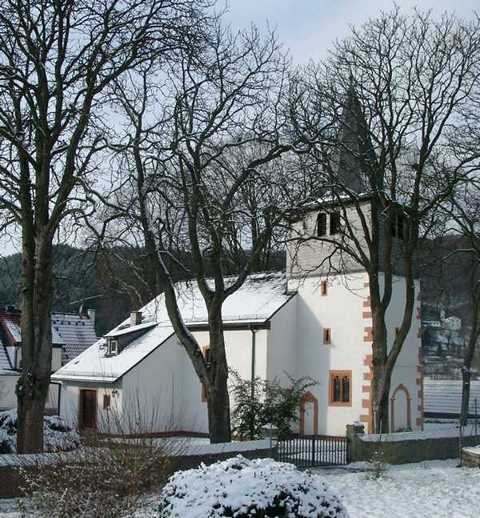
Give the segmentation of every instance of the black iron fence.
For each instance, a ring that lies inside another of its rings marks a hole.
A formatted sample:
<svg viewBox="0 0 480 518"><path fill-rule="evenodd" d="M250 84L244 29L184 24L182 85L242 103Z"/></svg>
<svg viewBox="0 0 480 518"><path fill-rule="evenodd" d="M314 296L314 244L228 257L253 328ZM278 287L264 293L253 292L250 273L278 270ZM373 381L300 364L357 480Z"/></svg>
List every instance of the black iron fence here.
<svg viewBox="0 0 480 518"><path fill-rule="evenodd" d="M307 468L319 466L328 466L345 465L349 463L350 457L349 441L346 437L336 436L311 435L309 436L293 436L287 439L278 442L278 460L295 464L298 468Z"/></svg>

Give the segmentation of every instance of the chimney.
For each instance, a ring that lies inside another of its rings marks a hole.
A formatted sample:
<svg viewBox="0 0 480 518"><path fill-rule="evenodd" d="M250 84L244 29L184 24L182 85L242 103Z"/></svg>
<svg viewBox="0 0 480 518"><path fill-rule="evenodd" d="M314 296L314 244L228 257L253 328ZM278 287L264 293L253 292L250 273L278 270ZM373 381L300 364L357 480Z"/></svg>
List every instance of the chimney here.
<svg viewBox="0 0 480 518"><path fill-rule="evenodd" d="M142 320L142 315L141 311L132 311L130 317L130 326L135 326L141 324Z"/></svg>

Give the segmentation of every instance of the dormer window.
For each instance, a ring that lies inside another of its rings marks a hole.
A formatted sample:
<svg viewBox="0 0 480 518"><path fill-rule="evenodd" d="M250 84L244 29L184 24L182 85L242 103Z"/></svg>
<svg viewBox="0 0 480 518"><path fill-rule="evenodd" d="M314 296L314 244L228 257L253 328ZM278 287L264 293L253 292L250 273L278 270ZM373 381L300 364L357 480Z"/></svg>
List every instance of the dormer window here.
<svg viewBox="0 0 480 518"><path fill-rule="evenodd" d="M108 338L107 341L107 355L110 356L117 355L118 353L118 340L117 340L113 338Z"/></svg>
<svg viewBox="0 0 480 518"><path fill-rule="evenodd" d="M318 237L325 236L327 233L327 214L325 213L319 213L317 219L317 235Z"/></svg>

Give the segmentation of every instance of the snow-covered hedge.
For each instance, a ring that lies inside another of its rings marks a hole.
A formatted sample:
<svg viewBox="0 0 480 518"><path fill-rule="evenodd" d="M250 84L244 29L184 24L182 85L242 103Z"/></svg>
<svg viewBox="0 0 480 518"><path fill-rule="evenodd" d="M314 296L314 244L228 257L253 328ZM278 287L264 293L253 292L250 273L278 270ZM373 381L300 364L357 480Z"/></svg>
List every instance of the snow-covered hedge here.
<svg viewBox="0 0 480 518"><path fill-rule="evenodd" d="M80 444L80 438L79 434L66 425L64 421L58 416L44 416L44 451L48 452L69 451L77 448ZM17 424L17 413L15 409L7 411L0 412L0 453L16 453Z"/></svg>
<svg viewBox="0 0 480 518"><path fill-rule="evenodd" d="M247 460L240 455L232 459L174 474L162 491L159 509L161 518L173 517L184 518L215 518L224 517L247 518L273 517L282 518L348 518L347 513L337 497L329 491L326 485L318 476L298 471L293 465L276 462L270 459Z"/></svg>

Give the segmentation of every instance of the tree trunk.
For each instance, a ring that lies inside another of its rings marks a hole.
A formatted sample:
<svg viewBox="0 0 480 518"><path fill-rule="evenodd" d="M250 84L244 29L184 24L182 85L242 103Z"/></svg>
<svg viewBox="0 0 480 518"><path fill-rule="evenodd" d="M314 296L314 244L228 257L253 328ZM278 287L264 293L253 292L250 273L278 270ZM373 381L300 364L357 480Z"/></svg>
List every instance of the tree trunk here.
<svg viewBox="0 0 480 518"><path fill-rule="evenodd" d="M389 429L389 405L390 377L387 367L387 331L385 323L385 315L381 300L380 289L375 275L370 275L370 292L372 319L372 369L371 392L371 407L372 415L370 419L373 427L372 433L388 433Z"/></svg>
<svg viewBox="0 0 480 518"><path fill-rule="evenodd" d="M462 395L460 415L460 423L463 427L467 425L469 412L470 392L471 369L476 346L478 338L478 322L475 320L470 335L464 358L464 364L462 370ZM476 303L475 305L475 311L479 311ZM475 314L474 319L478 319L478 318Z"/></svg>
<svg viewBox="0 0 480 518"><path fill-rule="evenodd" d="M471 280L472 286L472 326L464 356L464 364L462 370L462 396L460 416L460 423L463 427L467 425L469 412L470 390L471 368L480 332L480 288L475 278L478 274L475 267L472 271L472 276Z"/></svg>
<svg viewBox="0 0 480 518"><path fill-rule="evenodd" d="M373 377L371 385L372 395L372 413L371 419L373 426L373 433L389 433L389 405L390 381L390 377L387 372L385 365L374 366L373 367Z"/></svg>
<svg viewBox="0 0 480 518"><path fill-rule="evenodd" d="M208 410L209 432L211 443L231 442L230 417L230 404L228 388L228 368L226 359L225 346L222 322L221 309L221 305L213 303L209 311L210 356L212 362L208 367L208 376L209 380L208 393Z"/></svg>
<svg viewBox="0 0 480 518"><path fill-rule="evenodd" d="M209 389L208 394L208 413L209 431L210 443L222 443L231 441L230 420L230 404L226 378Z"/></svg>
<svg viewBox="0 0 480 518"><path fill-rule="evenodd" d="M460 417L460 426L466 426L468 422L469 409L470 393L470 382L471 376L470 367L468 367L465 364L462 370L462 395Z"/></svg>
<svg viewBox="0 0 480 518"><path fill-rule="evenodd" d="M23 240L22 265L22 284L23 298L21 323L22 341L22 365L21 374L17 383L18 419L17 452L22 453L35 453L43 451L43 421L45 404L47 399L50 380L52 352L51 323L51 307L53 283L52 258L52 243L49 235L43 234L35 238L26 233Z"/></svg>

